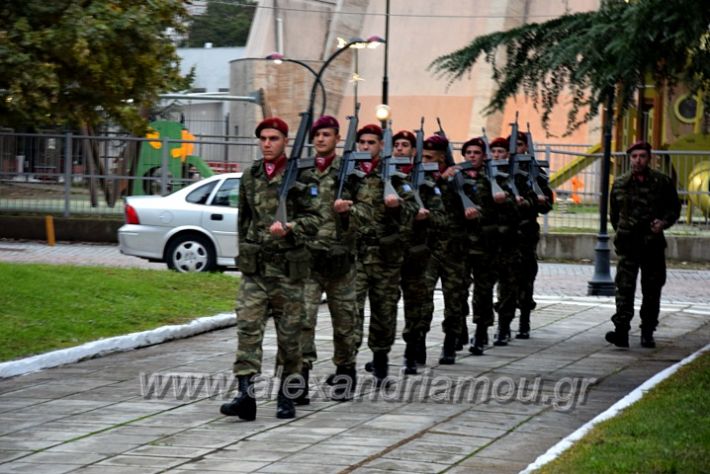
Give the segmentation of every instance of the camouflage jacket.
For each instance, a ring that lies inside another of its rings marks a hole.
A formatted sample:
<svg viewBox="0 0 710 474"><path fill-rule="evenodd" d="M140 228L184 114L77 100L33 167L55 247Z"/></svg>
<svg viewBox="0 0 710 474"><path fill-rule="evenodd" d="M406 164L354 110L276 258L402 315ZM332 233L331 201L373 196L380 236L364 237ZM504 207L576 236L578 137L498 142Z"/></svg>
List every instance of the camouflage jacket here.
<svg viewBox="0 0 710 474"><path fill-rule="evenodd" d="M410 246L425 244L432 248L431 243L435 235L446 230L447 219L443 203L441 192L435 180L428 175L421 186L420 184L419 194L424 206L430 213L428 218L423 220L413 220L413 225L407 236L407 240Z"/></svg>
<svg viewBox="0 0 710 474"><path fill-rule="evenodd" d="M263 166L263 159L254 162L250 169L243 174L240 184L238 230L240 245L244 242L259 244L264 252L278 252L301 246L315 235L323 221L321 213L318 185L318 181L310 170L301 171L297 185L290 190L287 202L287 212L288 222L294 223L293 229L283 238L272 236L269 230L274 221L278 202L278 191L284 176L283 172L271 180L267 179Z"/></svg>
<svg viewBox="0 0 710 474"><path fill-rule="evenodd" d="M651 234L651 222L655 219L665 220L665 229L671 226L679 219L681 205L674 185L670 177L654 170L649 169L643 182L633 178L630 172L623 175L614 181L610 195L610 222L615 230L638 235Z"/></svg>
<svg viewBox="0 0 710 474"><path fill-rule="evenodd" d="M519 206L520 220L519 229L523 240L534 242L536 244L539 237L539 233L540 227L537 221L539 215L548 213L552 210L554 201L554 195L548 183L544 179L538 178L538 184L543 192L547 199L544 203L540 203L531 185L527 176L518 175L516 178L516 185L520 193L525 200L524 204Z"/></svg>
<svg viewBox="0 0 710 474"><path fill-rule="evenodd" d="M464 220L469 253L476 254L492 251L497 248L498 218L499 204L495 203L493 199L490 182L482 169L473 176L467 176L464 185L464 191L466 194L480 210L480 216L474 219ZM501 205L505 206L506 202Z"/></svg>

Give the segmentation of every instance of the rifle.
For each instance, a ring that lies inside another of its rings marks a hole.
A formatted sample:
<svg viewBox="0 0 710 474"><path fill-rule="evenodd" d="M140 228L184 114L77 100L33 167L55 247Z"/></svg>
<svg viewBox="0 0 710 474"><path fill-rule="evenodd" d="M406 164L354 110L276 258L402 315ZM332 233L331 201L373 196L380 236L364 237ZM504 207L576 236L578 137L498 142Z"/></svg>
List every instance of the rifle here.
<svg viewBox="0 0 710 474"><path fill-rule="evenodd" d="M518 126L518 113L516 111L515 122L510 124L511 126L511 134L509 144L508 173L508 185L516 198L520 196L515 180L516 175L528 176L525 172L519 168L518 164L525 161L529 162L530 160L529 156L525 155L518 155L517 152Z"/></svg>
<svg viewBox="0 0 710 474"><path fill-rule="evenodd" d="M532 140L532 136L530 130L529 123L527 123L527 130L526 135L528 146L528 151L531 162L528 173L530 186L540 200L544 199L546 197L539 184L538 178L542 178L546 182L550 181L548 173L549 167L549 162L544 160L541 161L536 159L535 154L534 144Z"/></svg>
<svg viewBox="0 0 710 474"><path fill-rule="evenodd" d="M344 150L339 172L339 180L338 189L336 195L336 199L341 199L345 183L350 175L358 173L355 167L357 161L371 161L371 156L369 152L356 152L356 139L358 123L358 111L360 106L359 102L356 106L354 115L348 116L349 124L344 146Z"/></svg>
<svg viewBox="0 0 710 474"><path fill-rule="evenodd" d="M483 127L482 132L483 134L481 138L484 143L486 156L484 163L486 174L490 182L491 190L493 196L500 193L505 193L499 184L497 179L498 177L507 178L509 174L499 171L497 162L493 159L485 129Z"/></svg>
<svg viewBox="0 0 710 474"><path fill-rule="evenodd" d="M420 209L425 208L420 195L420 187L425 185L428 186L434 186L434 183L425 180L426 172L433 172L438 171L438 167L436 163L425 163L422 161L423 153L424 131L423 127L424 123L424 119L422 116L421 120L420 129L416 131L416 150L413 162L413 167L411 173L411 182L415 199Z"/></svg>
<svg viewBox="0 0 710 474"><path fill-rule="evenodd" d="M445 153L445 163L447 167L458 166L459 168L452 179L455 192L457 193L462 203L464 210L471 208L478 209L480 212L480 207L474 204L464 191L464 185L466 180L462 172L472 168L471 162L456 164L453 157L453 149L450 141L447 139L448 143L448 146ZM439 127L439 131L434 133L444 138L447 138L443 129L439 117L437 117L437 123Z"/></svg>
<svg viewBox="0 0 710 474"><path fill-rule="evenodd" d="M382 157L382 168L381 177L384 184L383 195L383 199L390 195L399 196L392 183L391 177L394 175L402 178L406 178L406 175L397 170L397 165L407 165L411 163L407 157L392 157L393 149L392 130L390 124L384 130L383 142L384 140L384 146L381 157Z"/></svg>
<svg viewBox="0 0 710 474"><path fill-rule="evenodd" d="M301 119L298 130L287 164L286 170L278 191L278 206L276 212L276 219L285 226L287 222L287 200L288 194L293 187L297 185L298 176L301 169L313 168L315 163L313 158L301 159L302 152L309 132L312 124L312 111L301 112Z"/></svg>

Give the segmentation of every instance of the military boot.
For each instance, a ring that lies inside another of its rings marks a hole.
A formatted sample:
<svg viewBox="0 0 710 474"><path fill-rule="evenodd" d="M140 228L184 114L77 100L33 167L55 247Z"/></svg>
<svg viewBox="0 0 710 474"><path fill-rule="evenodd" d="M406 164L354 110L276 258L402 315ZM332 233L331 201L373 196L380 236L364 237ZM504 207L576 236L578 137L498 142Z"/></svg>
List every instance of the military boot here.
<svg viewBox="0 0 710 474"><path fill-rule="evenodd" d="M309 391L309 367L303 367L301 371L301 375L304 381L304 388L299 392L298 396L293 399L294 404L297 406L304 406L310 404Z"/></svg>
<svg viewBox="0 0 710 474"><path fill-rule="evenodd" d="M518 332L515 339L530 339L529 331L530 333L530 313L526 311L525 312L521 312Z"/></svg>
<svg viewBox="0 0 710 474"><path fill-rule="evenodd" d="M239 394L231 402L222 404L219 411L224 415L229 416L237 416L241 419L248 421L253 421L256 417L256 402L253 393L253 386L252 375L240 375L238 379Z"/></svg>
<svg viewBox="0 0 710 474"><path fill-rule="evenodd" d="M417 364L416 360L417 350L417 345L416 340L412 342L407 342L404 353L404 374L409 375L413 375L417 374Z"/></svg>
<svg viewBox="0 0 710 474"><path fill-rule="evenodd" d="M335 401L347 401L352 400L355 392L357 382L356 369L353 367L347 368L343 366L337 366L335 375L328 378L328 384L332 386L331 399Z"/></svg>
<svg viewBox="0 0 710 474"><path fill-rule="evenodd" d="M508 342L510 339L510 323L504 323L499 321L498 327L498 331L496 335L496 339L494 343L495 346L507 346Z"/></svg>
<svg viewBox="0 0 710 474"><path fill-rule="evenodd" d="M287 419L294 418L296 412L293 398L291 396L291 391L284 378L281 379L277 399L277 406L276 417L280 419Z"/></svg>
<svg viewBox="0 0 710 474"><path fill-rule="evenodd" d="M462 326L462 330L460 335L457 338L455 347L455 351L459 351L463 350L464 346L468 342L469 336L468 328L464 317L464 322Z"/></svg>
<svg viewBox="0 0 710 474"><path fill-rule="evenodd" d="M455 364L456 356L456 344L457 336L447 333L445 337L439 361L440 364L445 365L450 365Z"/></svg>
<svg viewBox="0 0 710 474"><path fill-rule="evenodd" d="M417 341L416 348L416 354L415 359L417 364L421 366L426 365L427 354L426 341L426 333Z"/></svg>
<svg viewBox="0 0 710 474"><path fill-rule="evenodd" d="M478 356L483 355L484 349L488 342L487 326L481 324L477 324L475 334L472 339L471 344L469 348L469 352L473 355L477 355Z"/></svg>
<svg viewBox="0 0 710 474"><path fill-rule="evenodd" d="M377 380L377 386L379 387L388 375L388 354L382 351L378 351L373 353L372 370L373 374Z"/></svg>
<svg viewBox="0 0 710 474"><path fill-rule="evenodd" d="M625 348L629 348L628 334L628 330L622 330L617 327L614 331L607 332L605 336L606 341L613 344L618 347Z"/></svg>
<svg viewBox="0 0 710 474"><path fill-rule="evenodd" d="M641 337L641 346L645 348L655 348L656 346L653 333L655 331L642 328Z"/></svg>

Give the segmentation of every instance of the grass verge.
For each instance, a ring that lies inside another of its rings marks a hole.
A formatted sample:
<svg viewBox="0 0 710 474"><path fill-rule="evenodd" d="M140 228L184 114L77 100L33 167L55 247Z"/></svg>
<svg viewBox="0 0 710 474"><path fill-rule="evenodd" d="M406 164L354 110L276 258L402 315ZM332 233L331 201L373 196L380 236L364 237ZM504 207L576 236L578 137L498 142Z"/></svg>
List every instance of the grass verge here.
<svg viewBox="0 0 710 474"><path fill-rule="evenodd" d="M705 473L710 465L710 452L708 445L710 438L710 397L706 396L710 388L710 353L705 353L648 392L640 401L625 410L616 417L599 424L579 442L559 457L536 472L545 473Z"/></svg>
<svg viewBox="0 0 710 474"><path fill-rule="evenodd" d="M0 362L76 345L93 340L156 328L163 325L184 323L196 318L233 310L238 280L231 276L220 274L181 274L174 272L152 270L78 266L0 263Z"/></svg>

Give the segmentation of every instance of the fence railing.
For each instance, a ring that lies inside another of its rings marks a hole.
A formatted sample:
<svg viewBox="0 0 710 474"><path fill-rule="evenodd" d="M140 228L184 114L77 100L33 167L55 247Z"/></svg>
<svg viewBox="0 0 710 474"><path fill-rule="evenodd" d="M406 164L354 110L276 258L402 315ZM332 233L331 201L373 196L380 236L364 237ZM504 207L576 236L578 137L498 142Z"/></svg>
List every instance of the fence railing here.
<svg viewBox="0 0 710 474"><path fill-rule="evenodd" d="M258 143L251 137L198 137L193 141L164 138L151 139L117 135L95 136L50 133L30 134L0 131L0 213L48 213L66 216L75 215L120 218L123 212L122 197L134 194L166 194L200 178L200 171L188 157L185 145L190 145L191 156L198 156L207 149L224 159L202 163L214 172L240 171L247 168L258 154ZM543 232L598 232L602 153L588 153L589 145L536 144L538 158L548 160L551 168L551 183L556 195L556 206L549 214L540 218ZM670 231L677 234L698 234L710 231L710 188L710 151L692 152L686 151L660 150L653 152L653 167L673 177L684 205L681 220ZM613 153L612 178L628 170L628 161L623 153ZM158 156L149 161L140 155L143 147L151 147L161 150Z"/></svg>

